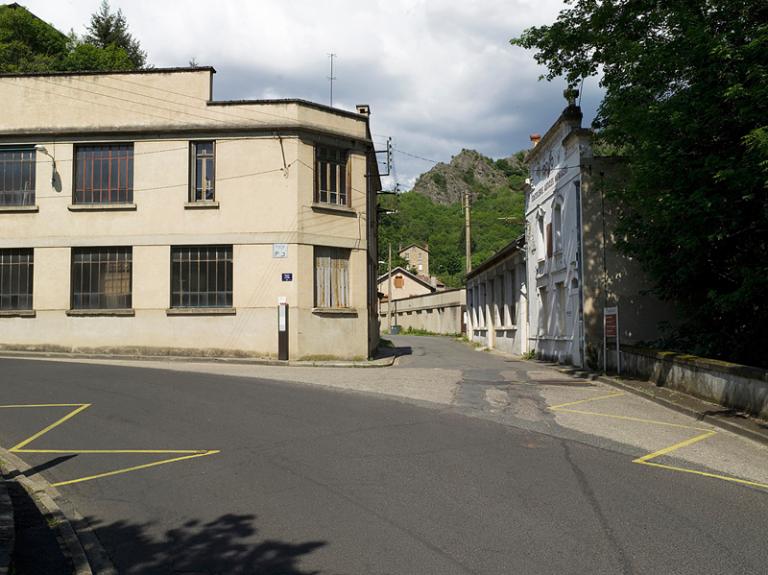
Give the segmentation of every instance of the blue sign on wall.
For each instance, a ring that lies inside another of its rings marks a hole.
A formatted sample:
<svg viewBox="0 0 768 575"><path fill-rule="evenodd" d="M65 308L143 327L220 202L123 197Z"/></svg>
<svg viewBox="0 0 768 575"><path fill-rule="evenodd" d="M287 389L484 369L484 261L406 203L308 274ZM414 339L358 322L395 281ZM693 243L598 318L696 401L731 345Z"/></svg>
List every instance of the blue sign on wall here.
<svg viewBox="0 0 768 575"><path fill-rule="evenodd" d="M282 273L282 281L284 282L288 282L292 281L293 277L293 274L291 273Z"/></svg>

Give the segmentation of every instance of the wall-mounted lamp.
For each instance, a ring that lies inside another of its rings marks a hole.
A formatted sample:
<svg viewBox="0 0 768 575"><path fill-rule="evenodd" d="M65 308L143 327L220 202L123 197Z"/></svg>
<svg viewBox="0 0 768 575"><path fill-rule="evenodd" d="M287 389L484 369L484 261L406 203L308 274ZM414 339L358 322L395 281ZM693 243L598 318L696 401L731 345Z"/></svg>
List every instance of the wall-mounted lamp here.
<svg viewBox="0 0 768 575"><path fill-rule="evenodd" d="M54 156L50 154L45 146L41 144L37 144L35 147L35 151L43 154L51 158L52 162L51 186L55 186L56 178L56 161Z"/></svg>

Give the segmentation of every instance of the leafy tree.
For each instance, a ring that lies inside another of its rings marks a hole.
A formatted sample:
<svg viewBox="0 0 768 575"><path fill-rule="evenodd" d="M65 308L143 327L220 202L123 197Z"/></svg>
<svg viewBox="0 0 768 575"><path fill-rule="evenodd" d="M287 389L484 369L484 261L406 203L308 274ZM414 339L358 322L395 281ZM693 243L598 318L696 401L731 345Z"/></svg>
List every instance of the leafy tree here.
<svg viewBox="0 0 768 575"><path fill-rule="evenodd" d="M129 55L124 49L112 44L106 47L102 48L80 41L75 38L62 62L61 69L71 71L100 70L129 70L135 67Z"/></svg>
<svg viewBox="0 0 768 575"><path fill-rule="evenodd" d="M0 7L0 72L11 73L37 72L56 69L67 46L67 37L51 26L38 18L21 6L5 5Z"/></svg>
<svg viewBox="0 0 768 575"><path fill-rule="evenodd" d="M92 16L88 38L80 38L73 32L66 36L21 6L15 5L0 5L0 72L17 73L56 71L108 70L131 70L145 65L146 55L141 50L137 41L128 34L125 19L120 11L116 14L110 14L108 3L103 2L100 11Z"/></svg>
<svg viewBox="0 0 768 575"><path fill-rule="evenodd" d="M605 93L595 123L603 143L627 155L631 171L625 188L618 192L620 248L638 259L653 279L659 295L677 304L681 322L672 342L684 350L753 364L768 365L768 208L768 3L762 0L566 0L570 7L561 12L554 24L528 29L511 43L535 50L535 59L548 67L547 80L563 76L574 87L582 78L600 74Z"/></svg>
<svg viewBox="0 0 768 575"><path fill-rule="evenodd" d="M128 24L120 8L116 13L112 13L108 0L102 0L99 11L93 14L85 37L85 42L99 48L106 49L115 46L124 50L132 64L131 68L143 68L146 63L146 52L142 50L139 42L128 32Z"/></svg>

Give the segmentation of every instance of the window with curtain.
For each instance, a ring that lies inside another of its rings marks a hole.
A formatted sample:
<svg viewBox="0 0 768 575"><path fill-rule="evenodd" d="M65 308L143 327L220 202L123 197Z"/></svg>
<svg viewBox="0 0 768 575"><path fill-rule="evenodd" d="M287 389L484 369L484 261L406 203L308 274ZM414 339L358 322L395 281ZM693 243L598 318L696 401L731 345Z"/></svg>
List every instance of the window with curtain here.
<svg viewBox="0 0 768 575"><path fill-rule="evenodd" d="M132 305L132 247L100 247L96 248L72 248L72 309L130 309Z"/></svg>

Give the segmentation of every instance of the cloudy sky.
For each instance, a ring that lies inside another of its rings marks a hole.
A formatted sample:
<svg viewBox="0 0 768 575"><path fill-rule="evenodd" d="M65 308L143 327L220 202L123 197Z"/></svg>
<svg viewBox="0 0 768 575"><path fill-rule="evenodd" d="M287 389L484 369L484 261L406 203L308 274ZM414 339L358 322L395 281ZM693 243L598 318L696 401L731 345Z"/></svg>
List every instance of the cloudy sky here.
<svg viewBox="0 0 768 575"><path fill-rule="evenodd" d="M551 23L565 4L560 0L462 0L221 0L111 0L113 9L122 8L134 36L139 39L154 67L185 66L191 61L215 67L214 97L218 99L297 98L329 103L329 53L334 53L334 106L354 110L355 104L366 103L372 107L372 130L379 149L392 137L396 174L402 188L409 188L417 176L434 165L427 160L447 162L464 147L499 159L529 146L529 133L545 131L565 105L562 95L564 82L537 81L543 70L535 65L531 53L510 45L508 40L530 26ZM23 0L19 3L61 30L82 33L100 0ZM600 96L596 78L586 80L582 103L586 124L591 121Z"/></svg>

